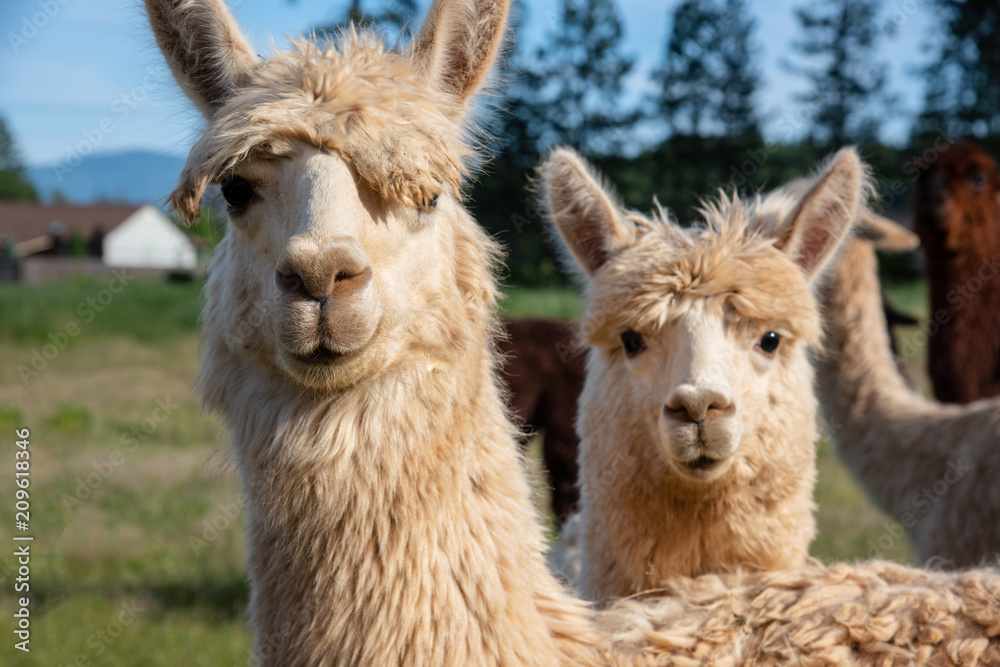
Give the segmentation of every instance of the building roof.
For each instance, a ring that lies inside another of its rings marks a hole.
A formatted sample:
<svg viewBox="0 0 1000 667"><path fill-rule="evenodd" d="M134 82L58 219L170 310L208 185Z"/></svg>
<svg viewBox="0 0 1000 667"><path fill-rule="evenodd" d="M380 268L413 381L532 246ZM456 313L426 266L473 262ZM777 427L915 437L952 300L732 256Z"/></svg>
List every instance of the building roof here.
<svg viewBox="0 0 1000 667"><path fill-rule="evenodd" d="M0 201L0 241L9 235L21 242L49 235L51 222L60 221L65 224L67 234L77 229L84 238L89 238L95 229L99 229L106 234L122 223L140 207L136 205L99 205L87 206L65 205L46 205L24 202Z"/></svg>

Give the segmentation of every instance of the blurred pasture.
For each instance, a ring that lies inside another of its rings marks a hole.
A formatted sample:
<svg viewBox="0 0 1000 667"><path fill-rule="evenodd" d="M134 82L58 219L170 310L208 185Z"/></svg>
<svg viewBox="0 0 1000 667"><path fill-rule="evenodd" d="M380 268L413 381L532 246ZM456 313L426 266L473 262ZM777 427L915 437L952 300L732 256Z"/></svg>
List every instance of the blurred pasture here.
<svg viewBox="0 0 1000 667"><path fill-rule="evenodd" d="M198 314L202 301L199 284L136 280L88 323L87 299L104 287L101 280L79 280L37 287L0 285L0 394L0 432L9 435L3 450L13 460L13 431L22 427L31 429L32 639L30 655L14 650L8 640L0 650L3 665L112 665L116 666L247 665L250 642L244 615L249 593L244 575L245 548L239 490L222 428L215 418L202 413L192 385L198 366ZM912 555L889 519L873 509L832 454L829 444L819 443L820 480L817 489L820 533L812 553L823 560L847 560L878 556L912 563ZM580 298L568 288L510 288L501 306L505 315L573 317L580 313ZM71 321L81 328L38 374L22 379L18 368L31 367L32 359ZM900 310L922 315L925 296L922 283L892 286L890 298ZM0 541L10 545L14 521L12 475L0 479ZM16 564L8 548L0 559L4 609L13 609L11 580ZM910 375L920 378L924 359L919 355L908 361ZM0 615L0 632L10 639L14 618ZM528 450L535 468L540 444L537 439ZM546 488L537 488L540 507L547 507Z"/></svg>

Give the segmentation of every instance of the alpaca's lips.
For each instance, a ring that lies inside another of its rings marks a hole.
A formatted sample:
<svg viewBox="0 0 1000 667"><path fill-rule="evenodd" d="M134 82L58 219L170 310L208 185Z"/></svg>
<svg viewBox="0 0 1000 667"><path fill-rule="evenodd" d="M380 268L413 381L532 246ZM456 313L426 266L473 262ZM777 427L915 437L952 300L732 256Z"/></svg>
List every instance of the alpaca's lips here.
<svg viewBox="0 0 1000 667"><path fill-rule="evenodd" d="M354 383L370 366L373 351L371 344L349 349L334 349L322 343L306 352L293 352L287 349L281 349L278 361L285 371L298 381L316 388L327 390L334 389L341 389Z"/></svg>
<svg viewBox="0 0 1000 667"><path fill-rule="evenodd" d="M683 462L684 466L693 471L702 472L706 472L711 470L720 464L721 460L704 455L702 455L692 460Z"/></svg>
<svg viewBox="0 0 1000 667"><path fill-rule="evenodd" d="M350 352L339 352L331 349L325 346L321 345L311 352L299 354L291 354L290 356L296 361L304 365L327 365L335 363L343 359L351 354Z"/></svg>

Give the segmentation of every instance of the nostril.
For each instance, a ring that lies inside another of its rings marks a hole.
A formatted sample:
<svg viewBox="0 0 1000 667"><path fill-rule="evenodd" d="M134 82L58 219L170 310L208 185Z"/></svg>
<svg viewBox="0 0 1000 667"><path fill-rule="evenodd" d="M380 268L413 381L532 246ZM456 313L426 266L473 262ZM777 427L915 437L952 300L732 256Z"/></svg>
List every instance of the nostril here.
<svg viewBox="0 0 1000 667"><path fill-rule="evenodd" d="M719 404L714 404L710 405L707 411L706 418L718 418L732 415L735 411L735 404L731 403Z"/></svg>
<svg viewBox="0 0 1000 667"><path fill-rule="evenodd" d="M336 273L332 287L332 293L339 297L343 297L353 294L366 286L372 279L372 270L370 266L365 266L356 270L341 270Z"/></svg>
<svg viewBox="0 0 1000 667"><path fill-rule="evenodd" d="M665 416L671 419L684 423L693 423L699 421L692 418L688 410L683 407L678 408L669 406L669 404L664 406L663 411Z"/></svg>
<svg viewBox="0 0 1000 667"><path fill-rule="evenodd" d="M707 392L708 404L708 409L723 412L731 412L735 407L731 399L726 395L721 392L712 391Z"/></svg>
<svg viewBox="0 0 1000 667"><path fill-rule="evenodd" d="M302 278L296 273L285 273L281 271L276 271L275 277L275 281L279 289L288 294L300 296L308 298L314 298L309 293Z"/></svg>

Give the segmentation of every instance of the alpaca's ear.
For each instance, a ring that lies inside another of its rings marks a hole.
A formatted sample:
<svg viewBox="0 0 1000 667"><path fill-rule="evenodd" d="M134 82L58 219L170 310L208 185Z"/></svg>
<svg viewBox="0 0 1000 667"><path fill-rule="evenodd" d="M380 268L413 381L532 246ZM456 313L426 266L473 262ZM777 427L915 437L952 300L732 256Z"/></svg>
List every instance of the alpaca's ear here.
<svg viewBox="0 0 1000 667"><path fill-rule="evenodd" d="M234 90L246 82L256 64L257 59L228 9L222 0L145 0L149 21L158 44L177 81L187 95L206 116L210 116L232 95Z"/></svg>
<svg viewBox="0 0 1000 667"><path fill-rule="evenodd" d="M776 246L800 266L810 279L816 277L844 240L859 216L867 181L866 173L855 148L845 148L838 152L804 195L790 216L781 226Z"/></svg>
<svg viewBox="0 0 1000 667"><path fill-rule="evenodd" d="M569 149L557 148L544 159L538 169L542 203L564 243L583 272L592 274L603 265L612 254L632 243L637 235L635 226L622 218L622 209L581 157Z"/></svg>
<svg viewBox="0 0 1000 667"><path fill-rule="evenodd" d="M442 89L455 95L464 102L471 98L481 87L495 61L504 38L509 9L509 0L435 0L420 31L413 41L412 57L417 60L424 72Z"/></svg>
<svg viewBox="0 0 1000 667"><path fill-rule="evenodd" d="M866 209L862 212L856 228L856 235L860 238L872 242L875 248L889 252L906 252L914 249L919 246L919 237L913 232L893 221Z"/></svg>

